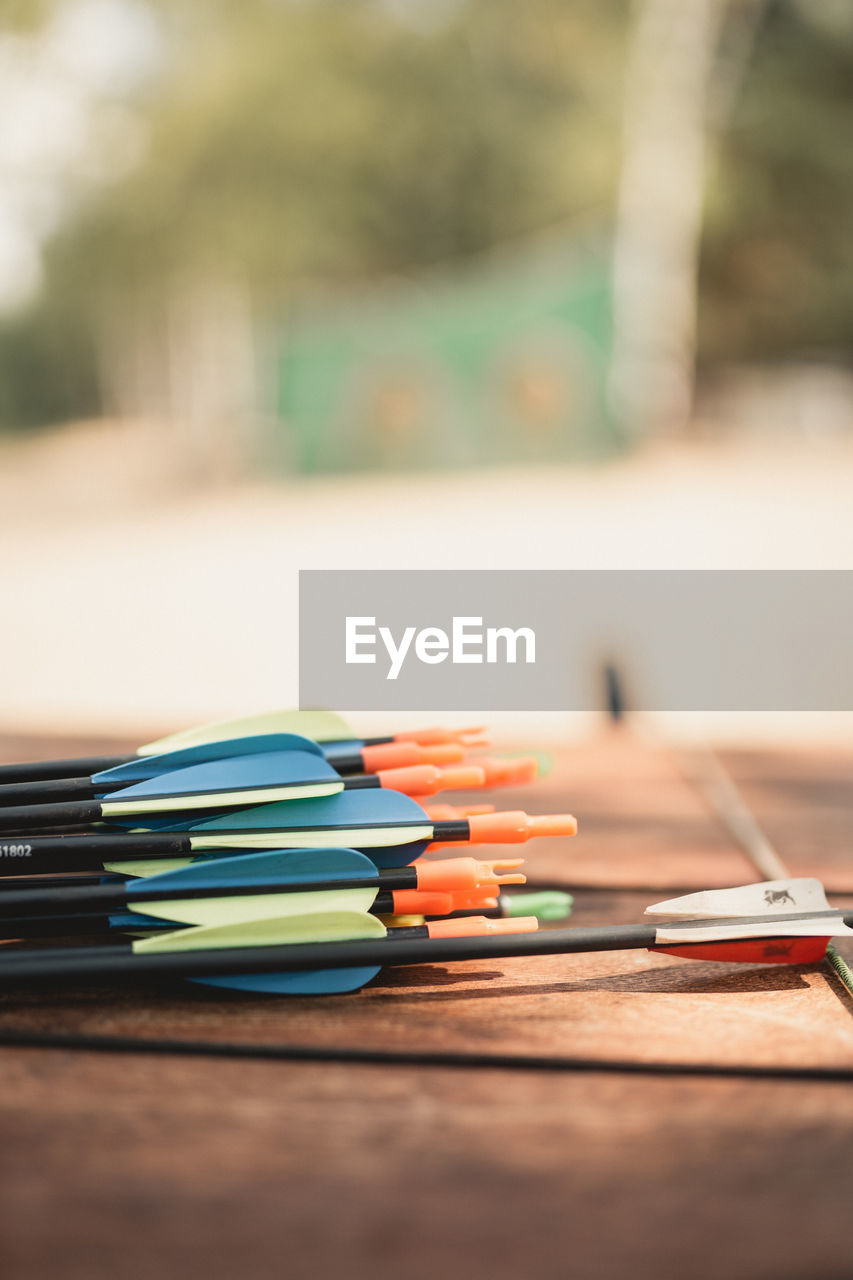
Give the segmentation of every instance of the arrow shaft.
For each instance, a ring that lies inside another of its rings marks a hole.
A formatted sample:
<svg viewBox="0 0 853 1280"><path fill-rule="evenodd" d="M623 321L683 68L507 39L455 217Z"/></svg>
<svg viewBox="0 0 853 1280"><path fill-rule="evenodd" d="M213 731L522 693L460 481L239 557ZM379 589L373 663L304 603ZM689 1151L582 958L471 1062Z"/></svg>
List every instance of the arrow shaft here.
<svg viewBox="0 0 853 1280"><path fill-rule="evenodd" d="M136 757L132 754L83 757L0 765L0 784L23 784L31 782L41 782L59 779L77 778L83 775L89 776L133 761Z"/></svg>
<svg viewBox="0 0 853 1280"><path fill-rule="evenodd" d="M161 976L186 977L289 971L300 972L329 968L426 964L470 960L644 948L654 946L655 926L633 925L474 937L429 939L383 939L347 942L298 944L185 952L135 953L127 946L67 949L58 951L8 953L0 955L0 982L79 982L95 979L142 979Z"/></svg>
<svg viewBox="0 0 853 1280"><path fill-rule="evenodd" d="M127 792L125 783L80 778L58 783L32 784L29 804L4 804L0 796L0 833L14 833L40 830L44 828L86 826L105 819L198 810L200 818L218 805L225 809L294 799L317 798L346 791L381 790L385 788L418 794L428 794L444 785L480 785L483 780L483 772L475 768L443 771L427 765L342 778L327 765L327 775L318 774L315 778L294 778L285 767L275 781L204 787L185 791L169 790L167 780L162 793L153 792L135 797ZM102 792L109 792L103 799L92 798ZM50 803L44 802L48 794L54 798ZM177 775L163 774L164 781ZM54 799L74 794L77 798Z"/></svg>
<svg viewBox="0 0 853 1280"><path fill-rule="evenodd" d="M92 799L101 794L121 789L124 784L118 781L112 782L106 780L96 785L89 776L75 776L62 779L28 782L15 785L0 785L0 807L7 812L11 808L19 808L37 804L44 805L79 800Z"/></svg>
<svg viewBox="0 0 853 1280"><path fill-rule="evenodd" d="M0 830L15 830L20 826L36 823L46 826L86 823L98 820L101 815L97 801L99 797L121 791L128 783L124 780L101 780L97 782L88 777L75 777L62 780L27 783L18 786L0 787ZM375 789L383 785L378 775L352 775L341 779L343 790ZM82 819L68 806L87 801ZM286 778L281 785L288 785ZM180 796L175 803L180 803Z"/></svg>
<svg viewBox="0 0 853 1280"><path fill-rule="evenodd" d="M88 834L24 836L0 839L0 871L4 877L11 877L77 871L91 872L111 857L132 860L156 858L192 857L195 851L188 833L151 832L142 834L115 835L109 834Z"/></svg>
<svg viewBox="0 0 853 1280"><path fill-rule="evenodd" d="M60 951L7 953L0 955L0 979L9 982L81 982L94 979L129 980L166 976L177 977L206 977L277 972L302 972L328 969L410 965L600 951L656 948L657 927L651 923L473 937L425 939L418 937L267 946L189 952L135 953L128 947L74 948ZM780 939L785 937L785 917L756 917L764 923L778 919ZM833 920L853 921L853 917L834 912ZM684 929L685 943L689 943L688 930Z"/></svg>
<svg viewBox="0 0 853 1280"><path fill-rule="evenodd" d="M214 885L207 887L144 887L144 882L132 882L133 888L142 883L142 891L129 893L127 883L77 887L73 885L62 888L13 889L0 894L0 920L31 916L77 914L90 911L107 912L138 908L137 904L191 899L251 896L265 894L298 893L353 889L399 890L418 888L418 873L415 867L405 867L390 874L381 872L356 878L316 879L299 882L265 881Z"/></svg>
<svg viewBox="0 0 853 1280"><path fill-rule="evenodd" d="M11 822L18 812L26 818L25 809L32 805L40 806L38 813L28 817L50 825L51 819L44 806L99 798L121 790L129 784L129 778L98 778L85 774L81 768L79 774L8 784L0 783L0 818L4 823ZM343 780L343 789L352 790L376 788L388 783L377 772L366 768L362 752L353 752L326 762ZM154 769L155 756L151 768L147 773L142 766L137 778L156 777L159 772L168 773L171 769ZM421 763L412 755L408 765ZM396 767L407 767L401 763L389 765L392 770ZM286 772L281 785L288 785ZM413 746L411 751L417 754L418 749ZM317 757L322 766L323 757ZM16 810L11 816L9 810Z"/></svg>
<svg viewBox="0 0 853 1280"><path fill-rule="evenodd" d="M92 775L133 762L148 756L175 749L178 739L184 739L183 746L193 742L210 743L238 736L261 736L274 732L304 733L317 741L326 757L340 773L365 772L361 753L364 748L388 746L393 744L412 743L423 745L461 743L476 745L475 739L479 731L462 731L428 730L366 738L328 738L315 723L304 723L298 713L294 716L255 717L251 727L237 721L208 727L210 734L192 735L174 735L157 743L150 743L136 752L125 754L63 758L0 765L0 785L47 781Z"/></svg>
<svg viewBox="0 0 853 1280"><path fill-rule="evenodd" d="M136 912L139 916L140 927L149 927L150 919L140 904L117 902L106 908L73 912L34 914L0 918L0 939L57 938L107 933L117 928L125 933L133 928L131 921L114 924L114 913ZM370 909L371 915L392 916L396 913L393 892L378 891ZM190 927L187 923L163 917L157 921L157 926L163 933ZM396 926L393 937L429 937L427 932L414 933L411 927L406 929ZM330 883L318 886L324 892L337 888L348 889L363 887L346 882L336 886ZM281 886L264 887L259 886L255 892L277 894ZM465 914L479 917L483 912L473 910ZM227 896L248 896L231 894ZM146 902L155 901L149 897Z"/></svg>
<svg viewBox="0 0 853 1280"><path fill-rule="evenodd" d="M419 851L419 842L437 840L456 843L469 841L472 836L468 819L431 822L425 816L423 821L416 820L372 823L369 827L356 827L330 824L311 830L283 825L267 830L258 827L224 828L203 831L196 828L180 832L153 831L144 833L89 833L54 835L20 835L0 837L0 873L6 877L76 871L91 872L106 861L133 861L152 858L194 857L208 850L273 849L280 847L321 847L331 844L370 850L397 847L411 840L412 860Z"/></svg>

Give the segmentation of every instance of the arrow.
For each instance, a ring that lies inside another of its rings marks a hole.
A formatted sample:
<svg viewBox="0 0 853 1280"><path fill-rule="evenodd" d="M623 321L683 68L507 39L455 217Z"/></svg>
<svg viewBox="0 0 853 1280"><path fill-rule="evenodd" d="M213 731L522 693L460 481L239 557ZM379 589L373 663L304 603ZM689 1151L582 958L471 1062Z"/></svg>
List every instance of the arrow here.
<svg viewBox="0 0 853 1280"><path fill-rule="evenodd" d="M431 746L458 744L465 746L485 745L481 728L455 730L438 728L415 730L377 738L358 738L342 718L329 711L276 711L252 716L220 721L172 734L143 745L132 754L58 759L0 766L0 782L10 784L93 775L135 761L140 757L154 756L179 750L198 749L198 762L217 757L206 754L205 749L215 742L276 734L294 734L309 738L322 745L324 754L336 762L366 748L396 744ZM393 766L374 763L364 770ZM402 760L399 764L420 763L416 760Z"/></svg>
<svg viewBox="0 0 853 1280"><path fill-rule="evenodd" d="M709 743L695 743L689 748L671 745L669 751L683 776L699 792L714 814L768 885L784 882L789 876L788 868ZM626 704L622 675L613 664L605 665L604 673L608 707L613 723L624 720ZM844 960L830 943L826 951L825 961L848 992L853 995L853 974Z"/></svg>
<svg viewBox="0 0 853 1280"><path fill-rule="evenodd" d="M114 819L110 824L129 831L152 830L183 830L197 822L200 816L196 813L188 812L179 814L175 813L158 818L138 815L120 822ZM418 802L429 817L436 820L447 821L483 814L490 814L496 812L496 805L492 803L455 805L430 801L419 795ZM208 817L227 816L229 810L212 812ZM469 762L481 768L481 758L477 758Z"/></svg>
<svg viewBox="0 0 853 1280"><path fill-rule="evenodd" d="M95 783L105 799L70 800L57 803L0 808L0 831L25 831L51 826L87 825L98 821L185 810L223 808L285 800L301 800L333 795L339 792L384 787L428 796L445 788L461 788L484 785L486 772L475 764L444 767L426 764L342 778L314 744L306 740L292 739L298 745L279 750L240 754L185 767L171 768L128 786L126 775ZM82 780L84 790L92 791L91 779Z"/></svg>
<svg viewBox="0 0 853 1280"><path fill-rule="evenodd" d="M186 913L195 911L197 903L238 900L246 910L264 909L270 904L268 895L297 897L336 890L366 890L380 896L385 914L444 914L468 906L492 906L499 886L524 883L526 877L516 869L523 864L520 859L486 862L465 858L422 863L418 866L381 870L364 854L343 847L318 850L283 850L201 860L171 871L141 879L81 884L72 878L5 890L0 896L0 920L7 921L30 917L103 916L126 911L199 924Z"/></svg>
<svg viewBox="0 0 853 1280"><path fill-rule="evenodd" d="M143 904L112 914L96 911L15 916L0 920L0 939L51 938L98 934L114 930L145 935L154 930L171 931L178 927L206 927L244 924L256 919L289 916L296 913L356 907L381 917L386 924L395 926L436 923L437 919L462 919L482 916L505 920L524 917L521 909L507 913L500 911L493 889L484 888L472 893L426 893L415 890L382 891L326 888L312 892L282 893L273 886L259 886L256 893L233 896L197 896L160 903ZM431 930L428 936L442 936L439 931Z"/></svg>
<svg viewBox="0 0 853 1280"><path fill-rule="evenodd" d="M434 727L400 732L379 737L361 738L354 734L347 722L336 713L320 709L310 710L282 710L211 723L176 733L144 745L138 749L138 754L158 754L163 751L209 742L220 738L270 732L290 732L304 735L335 750L348 750L351 745L377 745L395 742L412 742L422 745L457 743L467 746L483 745L484 727L452 729Z"/></svg>
<svg viewBox="0 0 853 1280"><path fill-rule="evenodd" d="M0 843L0 863L6 876L95 869L106 864L108 871L133 874L133 864L146 859L184 859L223 850L299 848L323 848L332 844L369 852L374 863L381 867L403 866L414 861L432 843L522 843L535 836L572 836L577 832L576 820L570 815L528 815L523 812L490 813L449 820L433 820L415 800L395 791L377 790L344 791L324 798L262 805L193 824L183 829L144 832L17 836Z"/></svg>
<svg viewBox="0 0 853 1280"><path fill-rule="evenodd" d="M326 993L356 989L378 973L379 965L351 967L342 972L295 973L268 971L252 975L228 973L228 956L258 947L286 953L295 946L347 939L381 939L394 947L403 942L495 936L537 930L537 919L493 920L481 917L433 922L428 925L397 928L388 926L368 910L369 896L352 889L336 895L338 906L316 905L314 911L298 901L304 895L294 895L292 912L160 933L130 943L107 947L58 949L36 952L4 953L0 959L0 976L8 969L17 977L17 963L28 955L30 959L26 969L38 980L51 971L63 972L64 961L75 955L94 961L102 977L106 971L103 962L132 961L141 977L143 968L160 959L201 951L226 960L216 975L199 975L197 980L211 985L278 993Z"/></svg>
<svg viewBox="0 0 853 1280"><path fill-rule="evenodd" d="M283 921L255 920L243 926L235 947L236 931L201 928L150 938L120 947L63 949L59 951L5 953L0 956L0 981L43 983L173 977L223 981L256 989L258 975L265 975L269 990L344 991L362 985L384 965L416 965L457 961L642 948L698 959L792 964L815 963L824 956L831 937L853 937L853 913L822 906L799 911L798 891L823 892L818 881L774 881L758 887L774 894L787 890L793 902L765 901L765 910L751 916L715 917L696 920L670 916L681 900L655 905L648 914L667 917L662 922L486 936L394 937L381 933L377 919L354 911L320 912ZM727 889L728 900L713 909L732 909L733 891ZM310 975L303 987L293 975ZM746 886L752 904L756 886Z"/></svg>
<svg viewBox="0 0 853 1280"><path fill-rule="evenodd" d="M495 906L484 909L483 913L490 917L510 918L520 916L535 916L540 923L551 923L568 918L572 913L574 899L571 894L558 890L542 890L512 894L499 893ZM460 915L469 909L457 909L453 914Z"/></svg>
<svg viewBox="0 0 853 1280"><path fill-rule="evenodd" d="M202 746L189 747L160 755L135 758L129 762L87 775L0 785L0 806L41 803L101 797L124 786L193 765L243 756L295 750L315 755L341 776L375 773L384 770L427 764L437 765L458 764L464 760L464 749L457 744L423 746L413 743L398 743L362 748L330 759L321 747L310 739L295 734L267 734L219 741ZM493 766L507 763L487 761L481 766L497 781L485 785L498 785L497 779L503 776L524 780L532 764L536 778L536 761L531 757L520 761L509 761L511 768L502 770Z"/></svg>
<svg viewBox="0 0 853 1280"><path fill-rule="evenodd" d="M454 919L477 917L506 920L535 918L539 923L563 920L571 915L573 897L558 891L494 896L494 890L485 886L473 893L422 893L416 890L377 891L369 909L386 923L397 926L433 923L437 918ZM246 918L240 912L250 900L248 895L236 899L222 898L193 901L180 912L164 906L157 915L150 909L144 915L138 906L111 914L95 911L0 918L0 939L53 938L95 934L117 930L143 935L153 929L174 928L176 924L198 925L215 923L225 917L210 910L211 901L230 904L232 918ZM349 890L326 891L300 895L313 901ZM270 897L275 891L273 886L258 886L257 894L266 889Z"/></svg>

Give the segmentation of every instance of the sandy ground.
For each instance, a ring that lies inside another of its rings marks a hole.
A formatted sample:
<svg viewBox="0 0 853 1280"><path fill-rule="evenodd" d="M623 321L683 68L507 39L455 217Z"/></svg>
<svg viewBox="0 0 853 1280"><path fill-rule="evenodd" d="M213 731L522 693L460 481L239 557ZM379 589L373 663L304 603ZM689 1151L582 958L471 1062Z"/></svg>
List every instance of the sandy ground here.
<svg viewBox="0 0 853 1280"><path fill-rule="evenodd" d="M853 568L853 443L826 441L654 447L635 457L593 468L506 469L477 473L325 478L302 481L199 483L176 471L167 435L157 428L103 423L0 448L0 584L5 615L0 643L0 725L6 729L145 733L209 718L295 703L297 572L300 568ZM571 717L495 718L506 733L563 736L577 725ZM758 737L809 727L800 719L756 726ZM820 721L820 736L850 732L851 720L841 716Z"/></svg>

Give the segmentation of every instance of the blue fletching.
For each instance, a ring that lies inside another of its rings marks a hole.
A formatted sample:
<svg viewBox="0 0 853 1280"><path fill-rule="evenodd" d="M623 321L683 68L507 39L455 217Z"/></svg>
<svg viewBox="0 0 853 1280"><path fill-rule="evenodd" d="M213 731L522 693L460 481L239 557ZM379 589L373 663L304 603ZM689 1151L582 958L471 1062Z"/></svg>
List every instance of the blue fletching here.
<svg viewBox="0 0 853 1280"><path fill-rule="evenodd" d="M159 775L106 795L106 801L117 802L217 792L233 792L279 786L317 784L341 781L340 777L320 754L297 751L285 751L249 755L217 760Z"/></svg>
<svg viewBox="0 0 853 1280"><path fill-rule="evenodd" d="M400 867L408 865L424 854L429 846L430 841L420 841L398 845L384 846L372 848L368 851L370 856L377 867L381 869Z"/></svg>
<svg viewBox="0 0 853 1280"><path fill-rule="evenodd" d="M418 803L402 793L378 788L367 788L362 790L345 791L330 797L318 797L303 801L289 801L269 803L251 810L239 809L206 810L204 819L200 821L198 810L176 811L161 815L132 815L108 818L111 825L129 829L168 830L180 831L240 829L288 830L293 828L293 816L308 812L302 806L312 805L310 822L299 822L303 830L335 824L342 827L411 824L421 825L430 822ZM326 819L327 810L318 808L329 800L346 800L346 805L336 806L330 818Z"/></svg>
<svg viewBox="0 0 853 1280"><path fill-rule="evenodd" d="M359 852L370 861L374 869L386 869L403 867L413 862L427 850L430 842L425 840L401 844L366 848L362 850L353 850L353 852ZM193 854L194 864L205 862L209 863L218 862L235 855L233 850L199 850ZM237 857L246 856L237 853ZM272 843L274 835L270 835Z"/></svg>
<svg viewBox="0 0 853 1280"><path fill-rule="evenodd" d="M401 793L377 788L342 792L328 797L272 803L222 815L179 828L198 835L227 831L270 832L271 841L275 839L275 833L308 831L316 829L328 830L330 843L334 841L336 829L347 831L359 827L391 827L432 825L418 802ZM424 852L430 839L379 846L366 846L363 851L378 868L402 867L412 862Z"/></svg>
<svg viewBox="0 0 853 1280"><path fill-rule="evenodd" d="M349 739L323 743L322 750L327 760L334 765L336 760L343 756L350 756L363 751L364 744L361 740Z"/></svg>
<svg viewBox="0 0 853 1280"><path fill-rule="evenodd" d="M154 756L141 757L93 775L93 782L134 781L147 779L159 774L210 762L242 756L264 754L269 752L298 751L325 758L323 750L310 739L294 734L260 734L202 744Z"/></svg>
<svg viewBox="0 0 853 1280"><path fill-rule="evenodd" d="M103 820L107 825L126 831L155 831L162 830L182 831L199 819L199 809L183 811L173 810L166 814L132 814L124 816L111 815ZM205 815L214 816L228 812L228 809L204 809Z"/></svg>
<svg viewBox="0 0 853 1280"><path fill-rule="evenodd" d="M311 995L342 994L360 989L380 972L380 966L366 966L358 968L346 968L299 972L290 972L210 978L194 978L189 981L203 985L274 995Z"/></svg>
<svg viewBox="0 0 853 1280"><path fill-rule="evenodd" d="M242 810L192 824L191 831L253 830L310 830L377 826L422 825L431 823L422 807L413 799L400 792L378 788L344 791L331 796L273 803Z"/></svg>
<svg viewBox="0 0 853 1280"><path fill-rule="evenodd" d="M207 858L176 870L128 882L127 898L149 899L153 889L224 887L242 887L248 882L294 884L322 879L335 880L355 880L375 876L377 865L362 853L344 848L298 849L251 852L220 858Z"/></svg>
<svg viewBox="0 0 853 1280"><path fill-rule="evenodd" d="M157 928L162 930L167 925L163 918L157 918L134 912L130 911L109 915L109 924L111 928L122 930ZM181 926L170 922L169 927L175 929Z"/></svg>

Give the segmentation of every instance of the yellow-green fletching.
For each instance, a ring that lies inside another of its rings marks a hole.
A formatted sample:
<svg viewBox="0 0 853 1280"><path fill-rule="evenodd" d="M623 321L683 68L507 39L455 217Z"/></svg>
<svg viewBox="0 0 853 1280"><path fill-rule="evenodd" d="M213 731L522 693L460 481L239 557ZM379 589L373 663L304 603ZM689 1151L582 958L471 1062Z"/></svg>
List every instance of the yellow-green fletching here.
<svg viewBox="0 0 853 1280"><path fill-rule="evenodd" d="M222 925L206 926L159 934L132 942L133 951L138 954L310 943L386 937L388 933L379 918L362 911L332 910L286 917L279 916Z"/></svg>
<svg viewBox="0 0 853 1280"><path fill-rule="evenodd" d="M248 807L255 804L272 803L287 800L310 799L337 794L345 788L342 780L298 786L229 792L191 793L181 799L185 808L201 809L208 808L216 809L237 805ZM150 800L138 799L132 802L102 801L101 806L104 817L120 817L145 813L157 813L173 811L176 805L176 798L174 796Z"/></svg>
<svg viewBox="0 0 853 1280"><path fill-rule="evenodd" d="M262 734L287 733L298 734L318 742L352 738L352 731L345 721L334 712L320 710L310 711L281 710L252 716L214 722L172 734L139 747L136 752L141 756L155 755L216 741Z"/></svg>
<svg viewBox="0 0 853 1280"><path fill-rule="evenodd" d="M360 849L389 846L433 839L433 824L414 826L347 829L336 829L280 831L275 833L276 848L327 848L333 838L336 847ZM216 832L209 831L199 834L189 833L191 848L201 851L226 848L266 849L270 847L271 833L263 831L251 832L228 831Z"/></svg>
<svg viewBox="0 0 853 1280"><path fill-rule="evenodd" d="M274 917L283 918L298 914L314 914L330 910L368 912L373 904L377 889L348 889L273 894L239 895L228 897L185 899L171 901L133 902L133 910L145 915L185 924L208 927L227 925Z"/></svg>
<svg viewBox="0 0 853 1280"><path fill-rule="evenodd" d="M105 871L111 873L140 878L162 874L176 870L183 869L194 862L194 858L186 857L171 859L143 859L131 861L110 861L103 864Z"/></svg>

